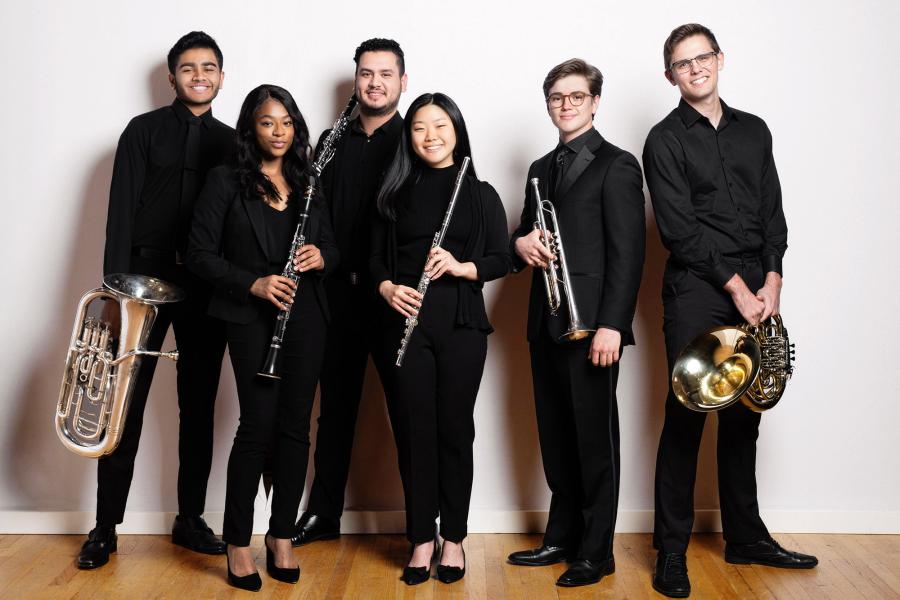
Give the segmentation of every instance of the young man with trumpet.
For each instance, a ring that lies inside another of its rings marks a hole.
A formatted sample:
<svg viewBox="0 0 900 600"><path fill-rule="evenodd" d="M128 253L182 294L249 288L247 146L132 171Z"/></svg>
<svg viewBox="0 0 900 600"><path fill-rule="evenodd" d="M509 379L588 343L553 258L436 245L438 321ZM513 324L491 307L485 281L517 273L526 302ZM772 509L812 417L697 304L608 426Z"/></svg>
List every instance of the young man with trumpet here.
<svg viewBox="0 0 900 600"><path fill-rule="evenodd" d="M515 272L533 266L527 332L530 350L538 430L545 475L552 494L548 521L542 547L511 553L508 561L515 565L542 566L570 559L569 569L558 579L558 586L576 586L594 583L614 571L613 542L619 490L619 439L616 391L618 363L624 346L635 343L631 329L644 258L645 222L641 170L633 155L607 142L593 127L593 118L600 104L602 76L598 69L577 58L553 67L542 85L548 113L560 136L557 147L530 165L521 222L511 238ZM547 201L541 204L549 232L535 227L537 203L546 199L556 210L551 218ZM555 286L561 293L559 309L549 307L547 290Z"/></svg>
<svg viewBox="0 0 900 600"><path fill-rule="evenodd" d="M134 117L121 135L116 153L110 189L103 274L126 273L148 275L176 285L186 292L184 301L161 306L147 342L148 350L159 350L171 324L179 351L177 385L179 412L179 469L177 486L179 513L173 526L172 541L195 551L210 554L223 554L226 548L202 519L213 450L214 406L225 344L223 325L205 314L211 289L182 265L195 201L210 168L220 163L233 149L234 130L212 117L211 106L224 78L221 52L214 39L204 32L190 32L178 40L168 54L169 82L176 97L171 105ZM144 357L136 381L118 449L98 460L96 527L89 534L76 561L80 569L91 569L105 565L117 546L116 525L122 523L142 427L143 414L157 359Z"/></svg>
<svg viewBox="0 0 900 600"><path fill-rule="evenodd" d="M782 208L780 184L772 155L772 137L765 123L754 115L731 108L718 98L717 79L725 58L711 30L699 24L686 24L674 29L664 44L665 78L682 93L679 105L649 132L642 157L661 240L670 252L663 280L664 329L670 378L678 354L699 334L719 325L757 324L779 313L782 258L787 247L787 228ZM687 597L690 593L685 554L693 524L693 500L698 451L706 415L681 405L670 385L656 467L654 547L659 551L653 579L654 589L670 597ZM809 569L817 564L817 558L783 549L770 536L759 515L755 474L756 442L761 415L737 403L718 411L718 477L726 562Z"/></svg>

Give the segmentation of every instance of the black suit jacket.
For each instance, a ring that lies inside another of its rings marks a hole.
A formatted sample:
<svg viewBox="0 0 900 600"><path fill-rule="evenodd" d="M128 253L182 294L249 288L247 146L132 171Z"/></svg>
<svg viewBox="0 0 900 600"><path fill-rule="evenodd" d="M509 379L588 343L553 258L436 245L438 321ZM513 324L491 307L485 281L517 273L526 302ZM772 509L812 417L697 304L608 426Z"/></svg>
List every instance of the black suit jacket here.
<svg viewBox="0 0 900 600"><path fill-rule="evenodd" d="M633 344L632 323L643 266L645 239L645 221L641 171L637 161L631 154L605 141L595 129L592 134L569 167L561 183L559 196L555 199L547 192L553 151L534 162L529 169L528 180L539 177L542 198L551 200L555 206L577 307L585 324L593 328L604 326L619 330L623 345ZM534 269L530 296L527 335L530 342L538 340L542 326L546 326L552 338L556 339L567 329L568 312L564 306L556 317L549 315L541 269ZM526 265L514 251L516 239L532 231L536 220L534 194L528 182L520 224L512 235L511 246L515 272L524 269Z"/></svg>
<svg viewBox="0 0 900 600"><path fill-rule="evenodd" d="M272 274L271 263L286 263L288 256L268 256L267 233L263 212L263 201L258 198L244 198L241 194L235 170L227 166L220 166L210 171L205 185L195 207L187 255L187 267L215 287L209 307L209 314L226 321L242 324L249 323L258 316L260 308L269 302L251 295L249 290L256 279ZM303 273L299 285L313 285L318 301L327 320L328 314L323 277L337 267L339 257L328 214L318 197L313 201L307 226L307 241L320 249L325 263L324 271Z"/></svg>

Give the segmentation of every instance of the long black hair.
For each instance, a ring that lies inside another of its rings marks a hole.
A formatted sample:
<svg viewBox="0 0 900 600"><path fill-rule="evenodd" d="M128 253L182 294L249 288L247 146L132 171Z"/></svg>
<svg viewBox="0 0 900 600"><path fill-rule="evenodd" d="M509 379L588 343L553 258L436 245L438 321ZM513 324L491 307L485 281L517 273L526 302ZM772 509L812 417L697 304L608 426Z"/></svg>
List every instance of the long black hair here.
<svg viewBox="0 0 900 600"><path fill-rule="evenodd" d="M283 105L292 120L294 132L294 139L288 152L284 155L282 172L293 193L299 193L305 188L308 178L312 171L310 164L309 132L305 121L298 107L290 93L279 86L263 84L249 92L242 105L236 126L236 145L235 160L241 192L245 198L262 197L279 198L278 191L269 178L260 171L263 158L256 140L255 119L256 113L267 100L272 99Z"/></svg>
<svg viewBox="0 0 900 600"><path fill-rule="evenodd" d="M391 221L396 221L398 211L397 202L400 192L405 186L418 180L422 172L423 165L421 159L414 152L411 141L412 120L419 109L427 105L433 104L446 112L453 126L456 137L456 145L453 151L454 164L459 165L463 157L471 155L469 138L463 116L455 102L447 95L440 93L424 93L414 100L407 111L400 143L393 159L386 172L377 197L377 208L382 216ZM474 162L469 168L469 175L476 177Z"/></svg>

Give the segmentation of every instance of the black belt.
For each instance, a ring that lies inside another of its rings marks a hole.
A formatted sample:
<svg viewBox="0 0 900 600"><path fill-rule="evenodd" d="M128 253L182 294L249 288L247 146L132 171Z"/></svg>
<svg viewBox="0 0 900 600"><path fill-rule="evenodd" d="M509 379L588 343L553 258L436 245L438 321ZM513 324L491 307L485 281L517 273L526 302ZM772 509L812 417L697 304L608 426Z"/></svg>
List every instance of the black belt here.
<svg viewBox="0 0 900 600"><path fill-rule="evenodd" d="M132 247L132 254L134 256L155 260L166 263L180 265L183 263L181 253L173 250L162 250L150 247Z"/></svg>

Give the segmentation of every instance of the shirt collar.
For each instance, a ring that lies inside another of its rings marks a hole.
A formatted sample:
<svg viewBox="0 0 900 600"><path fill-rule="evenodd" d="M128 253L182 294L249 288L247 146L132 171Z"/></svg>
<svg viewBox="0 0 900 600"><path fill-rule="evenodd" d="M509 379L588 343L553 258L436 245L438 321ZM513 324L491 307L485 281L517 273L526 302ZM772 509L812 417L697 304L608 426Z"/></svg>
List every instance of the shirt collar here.
<svg viewBox="0 0 900 600"><path fill-rule="evenodd" d="M565 147L573 153L577 155L581 150L593 136L596 130L592 127L575 138L564 144L561 141L557 148Z"/></svg>
<svg viewBox="0 0 900 600"><path fill-rule="evenodd" d="M372 135L381 134L389 134L400 131L403 125L403 119L397 110L389 120L375 130ZM350 127L353 132L364 135L367 135L361 126L359 118L357 116L351 123Z"/></svg>
<svg viewBox="0 0 900 600"><path fill-rule="evenodd" d="M209 126L213 118L212 112L211 108L201 115L199 117L194 115L186 105L180 100L176 98L171 105L177 118L183 123L189 123L192 121L198 121L202 124Z"/></svg>
<svg viewBox="0 0 900 600"><path fill-rule="evenodd" d="M679 115L687 128L689 128L699 120L704 117L695 109L682 98L677 108ZM720 98L720 102L723 112L723 122L720 127L725 123L735 120L737 113Z"/></svg>

